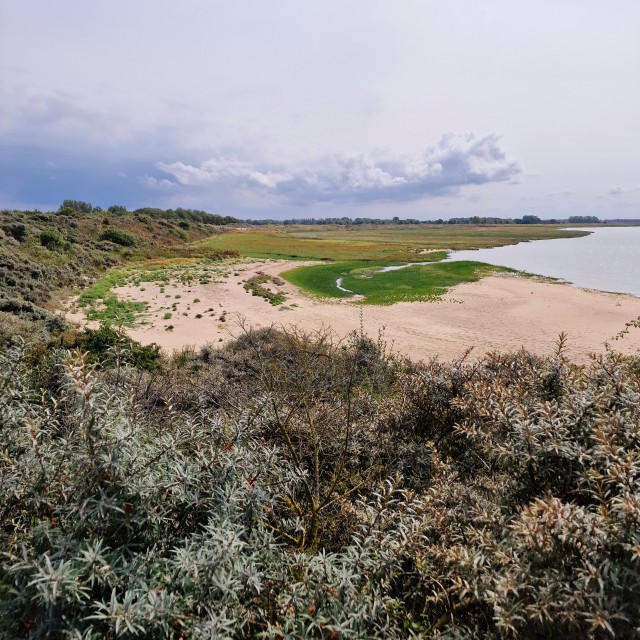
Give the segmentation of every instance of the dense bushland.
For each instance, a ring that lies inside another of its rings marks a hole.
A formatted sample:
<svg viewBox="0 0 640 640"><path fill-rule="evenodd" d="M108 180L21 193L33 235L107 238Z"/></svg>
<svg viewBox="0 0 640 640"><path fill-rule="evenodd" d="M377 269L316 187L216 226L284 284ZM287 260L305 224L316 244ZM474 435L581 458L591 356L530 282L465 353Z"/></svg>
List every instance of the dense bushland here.
<svg viewBox="0 0 640 640"><path fill-rule="evenodd" d="M561 339L554 357L540 358L527 353L491 354L477 361L413 363L386 355L383 343L358 334L339 344L327 334L247 330L237 341L221 349L208 347L140 368L134 356L135 344L116 332L72 339L83 349L97 339L102 358L62 348L15 345L2 351L0 392L0 549L0 636L34 638L209 638L213 637L422 638L633 638L640 620L640 359L610 352L579 368L564 359Z"/></svg>

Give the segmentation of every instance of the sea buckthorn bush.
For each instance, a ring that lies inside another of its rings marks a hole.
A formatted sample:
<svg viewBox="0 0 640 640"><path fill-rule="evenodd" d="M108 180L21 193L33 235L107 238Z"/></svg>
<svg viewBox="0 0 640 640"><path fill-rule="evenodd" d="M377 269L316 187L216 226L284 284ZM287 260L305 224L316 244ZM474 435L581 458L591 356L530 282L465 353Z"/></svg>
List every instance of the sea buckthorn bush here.
<svg viewBox="0 0 640 640"><path fill-rule="evenodd" d="M154 370L138 369L124 352L133 347L125 340L100 362L82 352L51 348L36 358L21 342L5 347L0 358L0 637L15 638L558 638L634 638L640 621L640 359L609 351L586 366L575 366L564 358L562 338L555 355L490 354L480 359L415 364L386 355L383 344L357 334L339 344L326 333L250 331L223 348L209 347L164 360Z"/></svg>
<svg viewBox="0 0 640 640"><path fill-rule="evenodd" d="M127 247L132 247L137 245L139 241L136 235L130 232L118 229L107 229L100 234L98 240L113 242L113 243Z"/></svg>

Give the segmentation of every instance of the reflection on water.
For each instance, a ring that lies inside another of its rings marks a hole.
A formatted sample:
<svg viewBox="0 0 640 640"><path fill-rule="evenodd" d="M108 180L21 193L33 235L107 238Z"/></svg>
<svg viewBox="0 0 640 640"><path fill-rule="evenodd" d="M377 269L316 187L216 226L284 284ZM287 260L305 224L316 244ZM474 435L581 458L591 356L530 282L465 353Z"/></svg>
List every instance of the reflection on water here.
<svg viewBox="0 0 640 640"><path fill-rule="evenodd" d="M640 226L634 227L615 227L588 229L592 234L580 238L541 240L490 249L456 251L451 253L447 261L473 260L511 268L545 276L563 279L580 287L640 295Z"/></svg>

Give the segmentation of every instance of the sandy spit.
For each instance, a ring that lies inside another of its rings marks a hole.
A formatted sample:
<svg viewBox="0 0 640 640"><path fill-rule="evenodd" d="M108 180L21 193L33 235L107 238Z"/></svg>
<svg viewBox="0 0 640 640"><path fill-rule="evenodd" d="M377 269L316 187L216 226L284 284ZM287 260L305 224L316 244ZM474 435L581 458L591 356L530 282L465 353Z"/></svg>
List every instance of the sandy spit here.
<svg viewBox="0 0 640 640"><path fill-rule="evenodd" d="M439 302L400 303L382 307L359 305L347 300L320 300L307 295L289 283L279 288L285 292L287 299L283 306L274 306L244 290L242 282L259 271L275 276L297 265L288 261L267 262L229 266L228 276L217 282L188 285L176 282L166 287L166 293L160 293L158 284L146 283L144 292L133 284L113 290L122 299L146 301L150 305L143 324L127 332L143 344L156 343L169 352L187 346L197 347L207 343L221 344L241 334L242 325L256 327L293 325L306 330L331 329L339 340L362 325L369 337L377 338L379 331L383 331L385 340L394 352L408 356L415 360L437 357L442 360L455 359L471 347L476 357L490 351L510 351L524 347L538 355L553 352L558 335L562 332L568 334L567 353L574 361L585 362L589 353L604 352L604 344L625 327L625 323L640 316L640 298L579 289L567 285L543 282L518 277L491 276L455 287ZM640 351L640 329L632 329L623 340L611 342L615 348L628 354ZM162 318L173 302L179 303L170 320ZM69 314L69 318L77 321L81 316ZM171 323L173 331L165 330Z"/></svg>

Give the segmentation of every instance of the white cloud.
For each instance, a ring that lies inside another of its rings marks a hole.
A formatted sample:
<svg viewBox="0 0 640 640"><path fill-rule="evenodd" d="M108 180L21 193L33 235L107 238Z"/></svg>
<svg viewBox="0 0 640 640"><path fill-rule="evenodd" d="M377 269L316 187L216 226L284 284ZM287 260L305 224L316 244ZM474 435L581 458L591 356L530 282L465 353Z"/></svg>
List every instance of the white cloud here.
<svg viewBox="0 0 640 640"><path fill-rule="evenodd" d="M499 136L493 133L480 137L472 133L460 134L448 133L416 158L377 159L367 154L343 154L323 159L304 166L266 166L246 161L219 157L204 161L198 166L177 162L155 164L158 169L170 175L177 184L187 187L213 186L260 192L267 196L277 196L283 204L305 205L323 203L360 203L382 201L413 201L432 196L456 194L462 186L512 181L522 173L518 162L508 159L500 145Z"/></svg>
<svg viewBox="0 0 640 640"><path fill-rule="evenodd" d="M138 182L143 185L150 188L155 189L160 189L164 190L176 188L176 183L170 180L162 178L163 179L158 179L152 176L146 175L138 177Z"/></svg>

